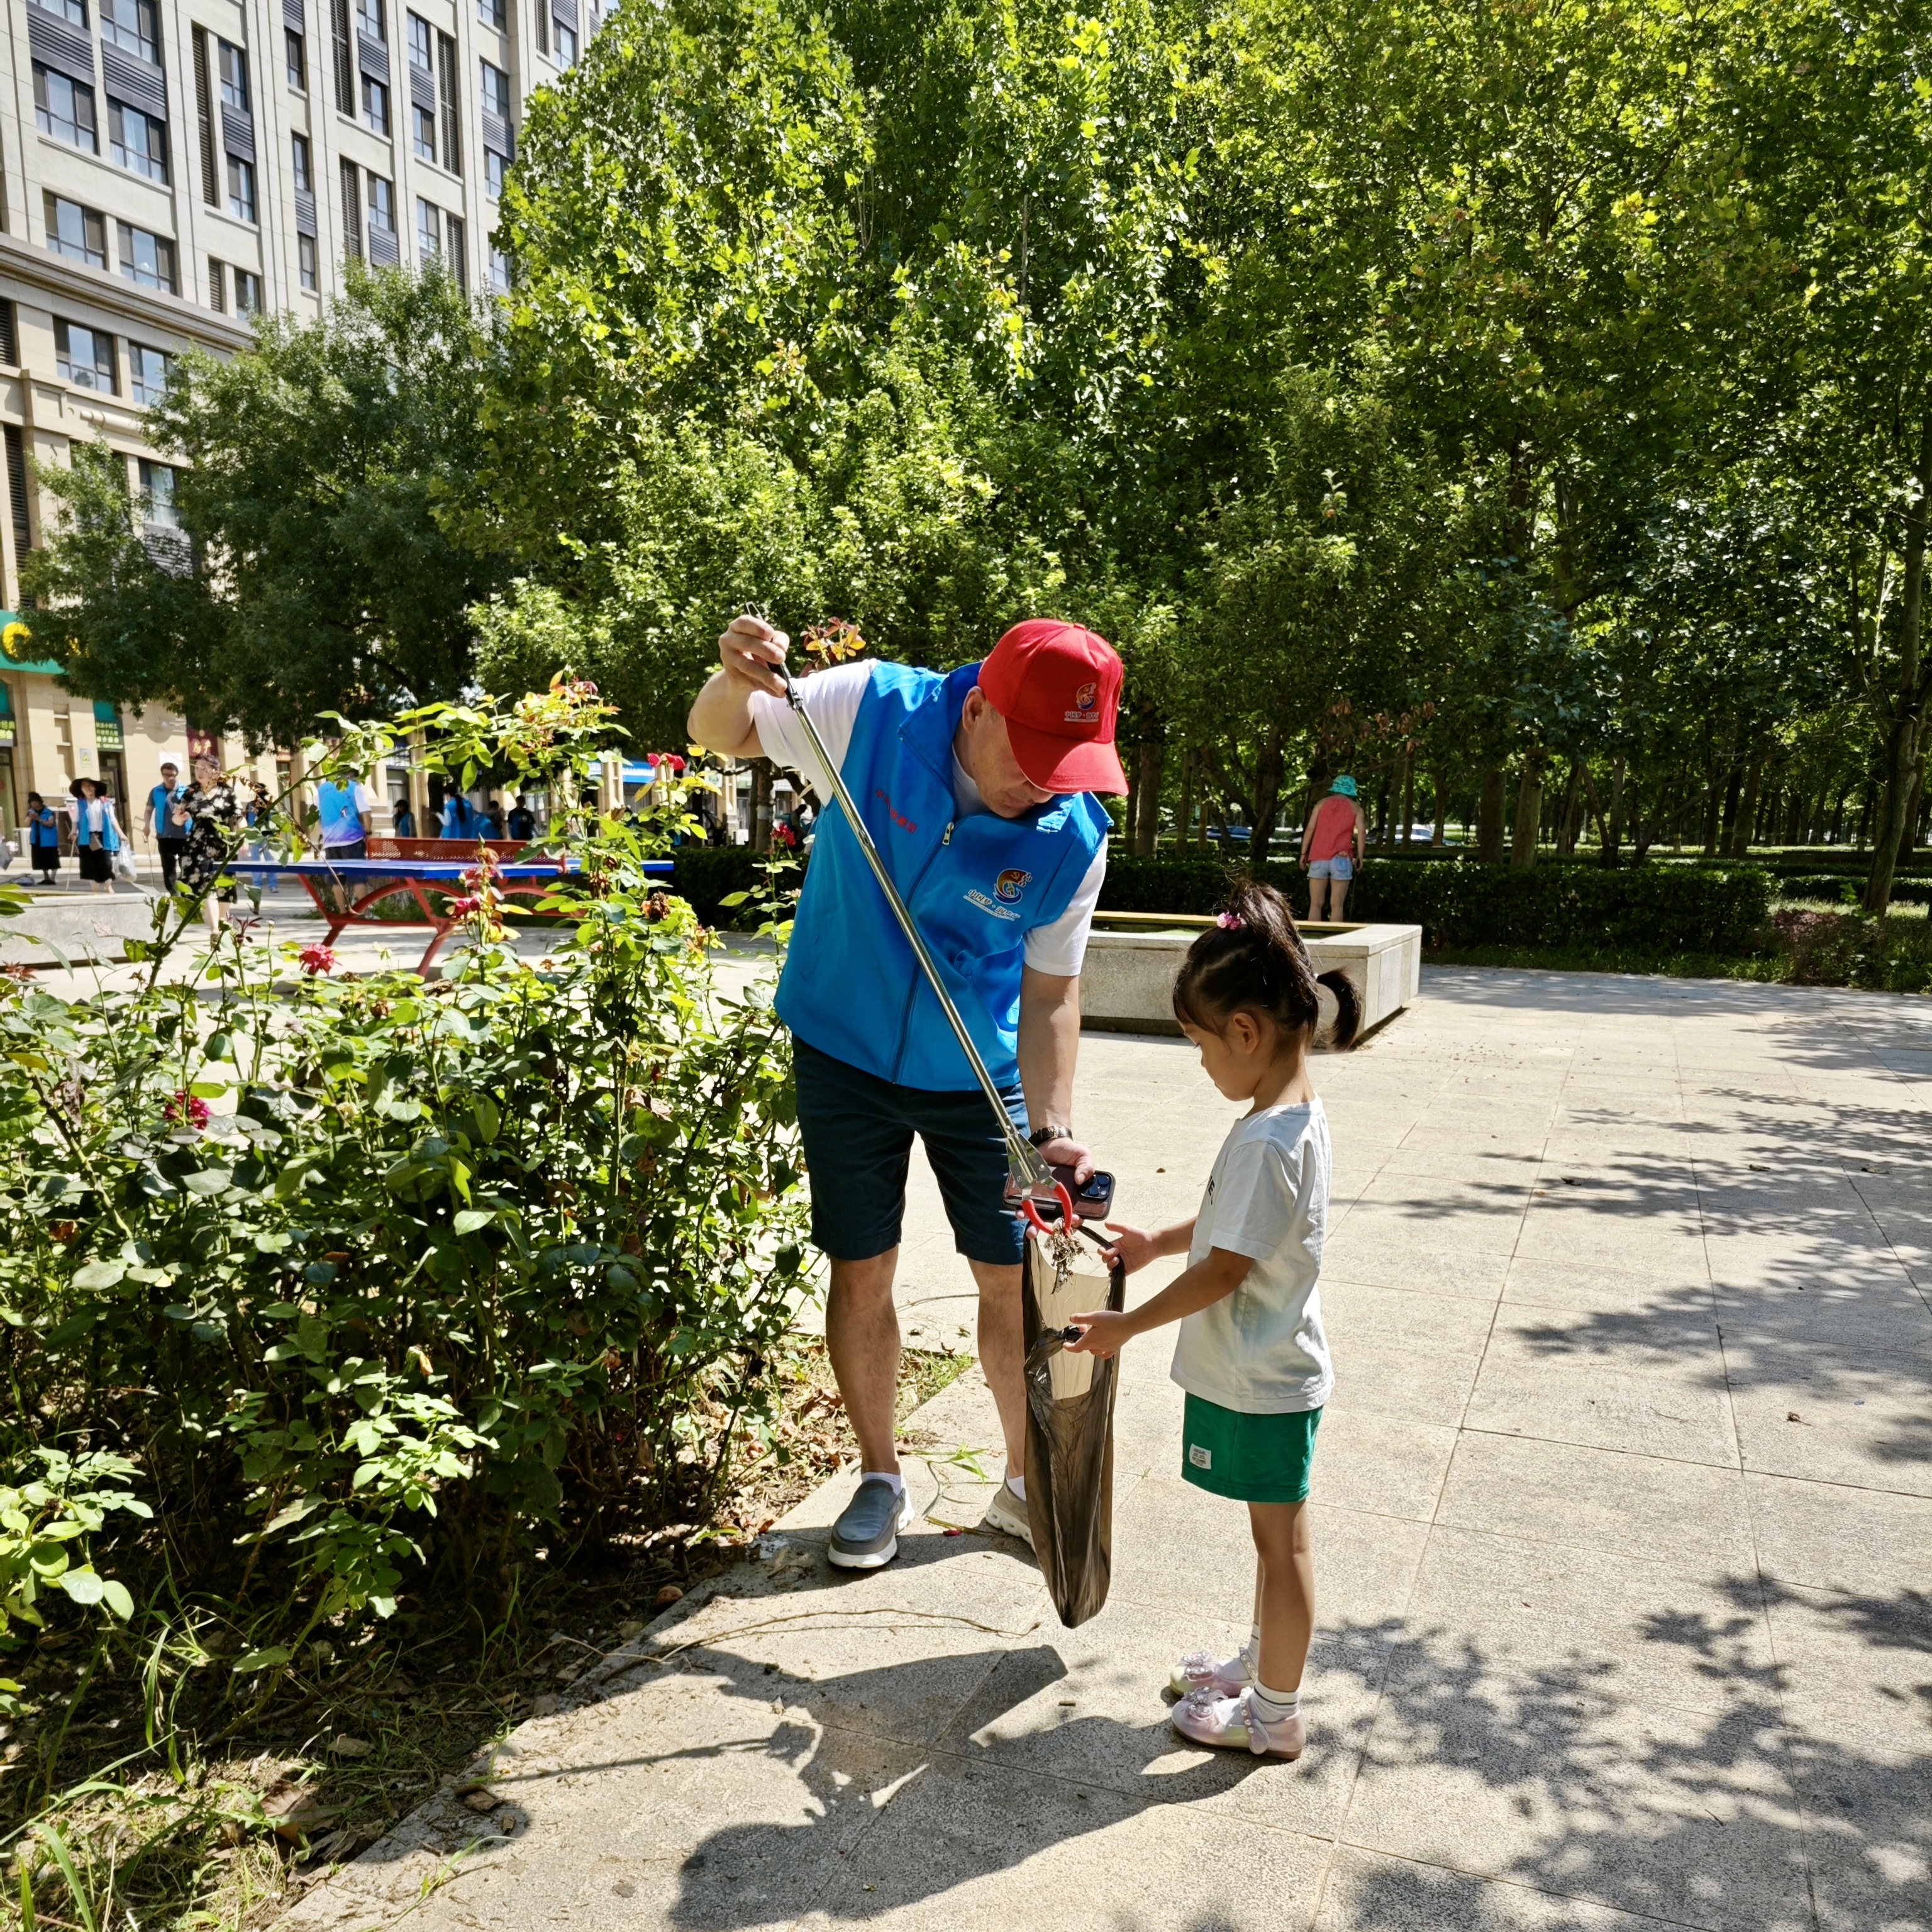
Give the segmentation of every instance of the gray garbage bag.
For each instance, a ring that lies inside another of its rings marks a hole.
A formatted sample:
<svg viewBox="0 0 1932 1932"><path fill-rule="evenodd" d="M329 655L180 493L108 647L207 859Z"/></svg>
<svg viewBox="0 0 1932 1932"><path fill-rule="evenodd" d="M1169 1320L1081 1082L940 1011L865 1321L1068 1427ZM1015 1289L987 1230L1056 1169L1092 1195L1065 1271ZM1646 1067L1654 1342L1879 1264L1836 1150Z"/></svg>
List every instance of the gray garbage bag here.
<svg viewBox="0 0 1932 1932"><path fill-rule="evenodd" d="M1028 1407L1026 1475L1028 1514L1038 1562L1061 1621L1070 1628L1086 1622L1103 1606L1110 1584L1113 1412L1118 1363L1066 1350L1062 1335L1074 1314L1124 1307L1126 1275L1089 1247L1078 1244L1064 1273L1055 1255L1064 1245L1030 1229L1027 1238L1023 1294L1025 1389Z"/></svg>

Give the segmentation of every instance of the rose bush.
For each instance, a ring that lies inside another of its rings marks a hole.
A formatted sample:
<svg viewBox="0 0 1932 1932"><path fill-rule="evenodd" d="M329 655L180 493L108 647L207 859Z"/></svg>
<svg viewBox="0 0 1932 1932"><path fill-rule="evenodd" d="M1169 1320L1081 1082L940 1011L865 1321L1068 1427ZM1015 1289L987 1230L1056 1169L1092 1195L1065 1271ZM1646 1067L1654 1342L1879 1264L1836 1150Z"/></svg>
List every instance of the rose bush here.
<svg viewBox="0 0 1932 1932"><path fill-rule="evenodd" d="M684 902L657 891L642 862L666 846L674 810L656 822L580 826L580 868L544 904L563 922L541 963L505 945L488 863L472 874L472 948L443 982L399 970L340 977L320 947L271 949L231 935L206 956L178 950L192 907L165 906L137 981L69 996L10 978L0 1003L0 1367L14 1398L0 1431L0 1496L64 1468L112 1471L147 1515L92 1501L80 1521L110 1617L160 1586L220 1601L251 1634L238 1671L275 1671L320 1622L392 1605L424 1565L449 1590L506 1593L528 1546L594 1544L638 1525L701 1522L736 1442L773 1440L776 1368L807 1281L787 1041L762 993L726 998L714 979L708 934ZM568 692L502 710L443 709L344 734L343 769L414 732L452 774L493 764L578 796L606 713Z"/></svg>

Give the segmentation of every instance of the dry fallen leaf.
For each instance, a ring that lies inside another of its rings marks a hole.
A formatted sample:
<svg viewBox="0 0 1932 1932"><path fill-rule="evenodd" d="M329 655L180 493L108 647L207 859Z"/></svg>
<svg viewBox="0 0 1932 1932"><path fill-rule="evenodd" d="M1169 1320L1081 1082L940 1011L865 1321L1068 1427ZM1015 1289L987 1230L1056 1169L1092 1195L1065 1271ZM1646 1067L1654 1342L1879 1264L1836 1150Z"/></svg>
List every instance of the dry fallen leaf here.
<svg viewBox="0 0 1932 1932"><path fill-rule="evenodd" d="M349 1734L337 1734L330 1740L326 1748L329 1754L344 1758L360 1758L370 1755L374 1747L368 1742Z"/></svg>
<svg viewBox="0 0 1932 1932"><path fill-rule="evenodd" d="M496 1796L486 1788L478 1788L464 1794L461 1801L466 1808L478 1814L485 1814L494 1811L501 1802Z"/></svg>
<svg viewBox="0 0 1932 1932"><path fill-rule="evenodd" d="M656 1604L660 1607L666 1607L680 1600L686 1594L681 1587L674 1585L668 1584L658 1590L655 1598Z"/></svg>

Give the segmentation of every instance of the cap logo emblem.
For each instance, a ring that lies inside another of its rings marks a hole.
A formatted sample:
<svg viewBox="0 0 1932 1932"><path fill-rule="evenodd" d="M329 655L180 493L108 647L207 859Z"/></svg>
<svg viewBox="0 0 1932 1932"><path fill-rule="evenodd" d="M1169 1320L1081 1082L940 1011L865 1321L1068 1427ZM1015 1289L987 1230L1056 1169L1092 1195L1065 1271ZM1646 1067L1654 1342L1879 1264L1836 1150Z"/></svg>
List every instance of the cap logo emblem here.
<svg viewBox="0 0 1932 1932"><path fill-rule="evenodd" d="M1024 887L1031 882L1032 874L1026 871L1016 868L1005 871L1000 874L995 884L996 896L1000 900L1011 904L1018 900Z"/></svg>
<svg viewBox="0 0 1932 1932"><path fill-rule="evenodd" d="M1064 722L1084 724L1094 724L1100 722L1100 713L1096 707L1099 687L1096 682L1090 680L1081 686L1073 694L1074 708L1064 713Z"/></svg>

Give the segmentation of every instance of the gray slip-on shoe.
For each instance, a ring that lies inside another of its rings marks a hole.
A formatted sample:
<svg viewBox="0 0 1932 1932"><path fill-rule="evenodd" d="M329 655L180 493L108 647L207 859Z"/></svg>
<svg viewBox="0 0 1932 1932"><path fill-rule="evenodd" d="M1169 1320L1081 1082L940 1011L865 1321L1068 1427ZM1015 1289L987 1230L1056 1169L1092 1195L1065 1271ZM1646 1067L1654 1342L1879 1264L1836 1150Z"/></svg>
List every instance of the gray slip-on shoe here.
<svg viewBox="0 0 1932 1932"><path fill-rule="evenodd" d="M854 1570L872 1570L890 1562L898 1552L897 1533L909 1526L916 1515L909 1495L880 1476L865 1479L834 1525L828 1552L829 1562L835 1567Z"/></svg>

